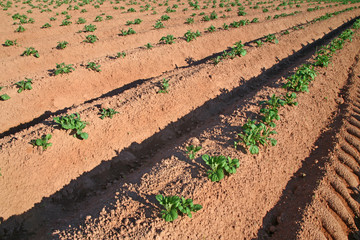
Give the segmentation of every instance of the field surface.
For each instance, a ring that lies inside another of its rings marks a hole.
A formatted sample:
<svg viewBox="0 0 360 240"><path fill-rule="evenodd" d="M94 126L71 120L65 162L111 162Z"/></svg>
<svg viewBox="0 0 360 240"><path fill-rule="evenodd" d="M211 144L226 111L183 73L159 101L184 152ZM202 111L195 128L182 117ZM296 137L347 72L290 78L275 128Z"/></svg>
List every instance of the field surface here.
<svg viewBox="0 0 360 240"><path fill-rule="evenodd" d="M305 239L360 239L360 215L360 1L271 1L265 2L230 0L213 1L155 0L81 0L48 0L8 1L0 0L0 174L0 239ZM163 215L160 196L180 196L202 206L194 210L191 217L170 205L175 212Z"/></svg>

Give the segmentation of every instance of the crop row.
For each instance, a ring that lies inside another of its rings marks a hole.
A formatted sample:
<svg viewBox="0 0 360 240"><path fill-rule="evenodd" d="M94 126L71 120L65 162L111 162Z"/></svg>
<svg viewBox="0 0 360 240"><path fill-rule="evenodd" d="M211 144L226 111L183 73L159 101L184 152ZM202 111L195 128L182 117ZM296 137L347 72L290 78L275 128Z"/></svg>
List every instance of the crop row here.
<svg viewBox="0 0 360 240"><path fill-rule="evenodd" d="M289 91L282 96L271 95L268 100L260 103L262 107L260 110L259 119L249 120L241 127L241 132L237 134L239 140L234 141L234 147L237 148L240 146L247 148L251 154L259 154L259 145L267 145L270 143L273 147L278 142L270 136L277 133L274 129L276 126L275 121L280 119L279 113L279 108L286 105L295 106L299 104L295 101L297 92L307 92L309 84L315 79L317 72L315 67L327 67L332 57L336 51L342 49L346 41L352 41L352 37L354 33L350 28L340 33L339 37L333 40L328 44L322 47L316 53L311 64L305 64L299 67L294 74L287 78L287 82L282 86ZM240 164L238 159L233 159L221 155L217 156L210 156L206 154L202 156L202 160L209 166L208 177L211 181L216 182L224 179L224 173L230 174L235 173ZM158 199L159 203L165 207L162 217L167 221L172 221L176 219L171 217L171 206L176 206L176 201L172 202L173 198L178 199L177 195L164 197L160 195L163 199ZM191 159L195 158L196 152L200 150L202 146L195 146L191 145L187 147L187 156ZM360 20L357 20L352 27L355 30L360 28ZM163 197L167 199L170 205L164 205ZM201 210L201 204L199 208L193 211Z"/></svg>

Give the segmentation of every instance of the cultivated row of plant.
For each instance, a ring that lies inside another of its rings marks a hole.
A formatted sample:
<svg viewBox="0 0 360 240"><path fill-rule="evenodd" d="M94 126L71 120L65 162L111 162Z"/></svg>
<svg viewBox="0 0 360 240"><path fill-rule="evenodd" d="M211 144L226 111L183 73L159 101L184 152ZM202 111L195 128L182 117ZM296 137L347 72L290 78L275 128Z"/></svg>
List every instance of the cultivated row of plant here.
<svg viewBox="0 0 360 240"><path fill-rule="evenodd" d="M284 95L279 97L272 95L268 101L259 103L263 106L260 111L260 120L248 120L242 127L242 132L238 134L239 140L234 143L236 149L239 145L243 145L246 148L248 148L251 154L255 154L259 153L259 145L267 145L269 142L272 146L276 145L276 140L270 136L277 133L273 130L276 127L275 120L280 120L280 117L278 113L280 107L287 105L294 106L298 105L295 101L296 97L296 92L309 92L309 85L315 78L317 74L316 67L327 67L329 64L333 55L337 50L342 49L346 41L352 41L352 37L354 33L352 29L347 29L340 34L339 37L333 40L327 45L321 47L316 53L312 63L303 65L298 68L294 74L287 78L287 82L282 86L289 91ZM360 20L357 20L352 27L355 29L360 29Z"/></svg>
<svg viewBox="0 0 360 240"><path fill-rule="evenodd" d="M235 142L235 148L241 145L249 149L251 154L259 154L259 145L268 145L269 143L274 147L278 141L270 136L277 133L274 129L276 126L275 121L280 120L279 112L279 108L286 105L291 106L297 106L296 97L296 92L307 92L309 83L315 79L317 72L314 67L327 67L333 55L337 50L341 49L347 40L351 42L354 31L349 28L341 33L338 37L317 51L313 63L303 65L291 76L287 80L283 87L290 91L279 97L274 94L266 101L259 102L262 107L260 110L259 120L248 120L242 127L241 133L238 133L239 140ZM166 209L161 211L162 218L169 222L177 219L179 210L182 214L186 214L191 218L191 211L195 212L201 209L202 205L193 205L192 199L187 199L174 196L169 196L157 195L156 199ZM206 154L201 158L210 168L207 172L210 180L214 182L222 180L226 174L233 174L240 165L238 159L233 159L229 157L221 156L210 156ZM191 145L187 147L187 152L189 159L194 159L201 146L195 146ZM351 28L360 29L360 20L357 20ZM185 211L184 204L188 201L189 206ZM325 57L327 62L322 61Z"/></svg>

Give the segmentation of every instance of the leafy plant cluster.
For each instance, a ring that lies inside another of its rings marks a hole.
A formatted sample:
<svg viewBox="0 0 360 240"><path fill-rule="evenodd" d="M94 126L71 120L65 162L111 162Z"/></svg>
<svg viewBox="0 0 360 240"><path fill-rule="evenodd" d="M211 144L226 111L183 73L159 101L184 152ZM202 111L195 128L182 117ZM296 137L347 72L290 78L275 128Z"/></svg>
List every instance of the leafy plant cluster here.
<svg viewBox="0 0 360 240"><path fill-rule="evenodd" d="M122 29L120 34L121 36L125 36L129 35L136 34L136 31L131 28L127 29L129 30L124 30Z"/></svg>
<svg viewBox="0 0 360 240"><path fill-rule="evenodd" d="M69 73L75 70L75 69L72 64L69 64L67 65L63 62L64 63L56 64L56 68L54 74L55 76L60 74Z"/></svg>
<svg viewBox="0 0 360 240"><path fill-rule="evenodd" d="M198 30L195 32L191 32L193 31L189 30L184 34L184 38L185 37L187 42L189 42L196 39L196 38L201 36L200 30L199 32Z"/></svg>
<svg viewBox="0 0 360 240"><path fill-rule="evenodd" d="M22 54L21 56L29 56L33 55L34 57L39 58L40 56L37 50L33 47L28 47L30 48L26 48L26 49Z"/></svg>
<svg viewBox="0 0 360 240"><path fill-rule="evenodd" d="M49 147L52 146L52 143L47 142L52 138L52 135L50 134L46 134L48 135L43 135L41 138L37 139L32 139L30 143L34 146L42 147L44 151Z"/></svg>
<svg viewBox="0 0 360 240"><path fill-rule="evenodd" d="M215 65L222 61L224 59L233 59L238 56L239 57L244 56L248 53L247 52L244 48L244 43L243 45L241 41L237 42L236 42L232 48L231 46L231 49L227 51L224 51L222 55L214 58L212 60Z"/></svg>
<svg viewBox="0 0 360 240"><path fill-rule="evenodd" d="M192 212L196 212L202 209L202 206L198 204L194 204L192 199L185 199L184 197L172 196L164 196L160 194L156 196L156 198L160 205L162 205L165 209L161 211L162 217L166 222L171 222L177 219L179 214L184 215L188 215L191 219L192 215Z"/></svg>
<svg viewBox="0 0 360 240"><path fill-rule="evenodd" d="M2 45L8 47L9 46L13 46L17 45L17 40L5 40L5 43Z"/></svg>
<svg viewBox="0 0 360 240"><path fill-rule="evenodd" d="M86 126L88 123L84 121L81 121L80 116L77 112L76 114L74 114L58 117L54 117L54 121L58 124L64 129L69 130L74 130L75 132L74 137L78 137L80 139L86 139L88 138L88 134L84 132L83 131L83 130Z"/></svg>
<svg viewBox="0 0 360 240"><path fill-rule="evenodd" d="M210 156L206 154L202 156L203 161L211 168L207 171L209 179L214 182L215 182L219 181L223 179L225 175L225 173L229 174L233 174L236 173L236 169L240 166L239 160L238 159L234 159L220 155L221 156Z"/></svg>
<svg viewBox="0 0 360 240"><path fill-rule="evenodd" d="M16 83L17 88L18 86L18 91L16 92L20 93L25 90L31 90L32 88L32 79L27 79L27 77L25 81L23 80Z"/></svg>

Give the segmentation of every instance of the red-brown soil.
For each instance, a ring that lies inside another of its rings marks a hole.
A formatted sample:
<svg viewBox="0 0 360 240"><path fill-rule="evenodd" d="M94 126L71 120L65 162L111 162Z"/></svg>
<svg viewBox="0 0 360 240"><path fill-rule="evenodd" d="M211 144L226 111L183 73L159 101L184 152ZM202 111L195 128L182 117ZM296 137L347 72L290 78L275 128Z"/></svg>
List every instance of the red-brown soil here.
<svg viewBox="0 0 360 240"><path fill-rule="evenodd" d="M233 148L237 133L248 118L254 118L259 110L259 102L274 94L286 93L281 87L285 78L297 67L310 59L318 47L326 43L351 24L360 12L357 8L312 24L308 22L329 12L333 12L360 5L356 3L329 7L311 12L305 11L309 6L262 13L262 9L248 9L246 16L238 17L235 10L226 17L204 23L197 14L194 25L183 24L194 10L185 13L180 6L176 13L165 13L166 6L157 8L157 16L140 12L120 14L107 2L98 9L88 6L88 13L71 12L73 24L78 17L84 17L98 28L94 33L100 38L95 44L81 43L87 33L77 33L84 25L58 26L63 18L60 13L53 28L46 29L39 28L55 13L34 14L35 23L23 25L28 29L23 33L14 33L11 16L2 15L0 42L16 38L19 44L14 47L1 47L0 64L2 93L11 95L11 100L1 102L0 179L0 237L24 239L256 239L342 239L356 236L358 229L356 217L360 217L358 197L360 144L359 124L360 103L359 64L360 36L357 30L353 40L335 54L328 68L319 68L317 77L310 87L310 92L298 95L299 106L282 108L276 128L278 144L273 147L262 147L256 156ZM160 207L154 197L158 194L186 196L204 207L191 218L182 217L168 224L159 217ZM240 159L240 165L236 173L215 184L207 178L206 167L201 159L201 154L222 155ZM62 130L53 121L52 117L79 112L81 119L91 123L83 130L89 134L89 140L80 140L71 136L69 131ZM225 60L214 66L211 60L239 40L245 44L246 56ZM202 30L212 24L217 27L237 20L259 18L259 23L207 33ZM31 140L51 132L53 145L44 151L31 145ZM50 71L60 62L74 64L76 70L71 74L54 76ZM33 90L18 94L14 83L26 78L33 78ZM254 41L268 34L277 34L279 44L266 43L258 49ZM189 29L203 31L202 36L188 43L180 37ZM203 146L195 160L189 160L185 152L189 144ZM111 119L99 119L100 108L113 108L120 112ZM29 45L39 50L40 58L19 56ZM164 14L171 16L170 20L164 21L165 29L153 29L153 24ZM163 78L170 79L169 93L159 94L159 84ZM159 38L171 33L177 38L172 45L159 44ZM91 60L101 65L101 72L90 71L84 67ZM265 16L302 11L293 16L267 20ZM115 19L92 23L93 19L103 12ZM120 30L131 27L138 33L128 36L119 36ZM62 50L55 49L57 41L68 40L69 46ZM126 21L140 18L144 21L139 25L125 26ZM127 53L125 58L113 58L121 50ZM153 43L154 49L145 49L145 43ZM56 12L66 11L66 6L61 6ZM214 10L210 8L203 11L208 15ZM11 15L18 11L9 8Z"/></svg>

